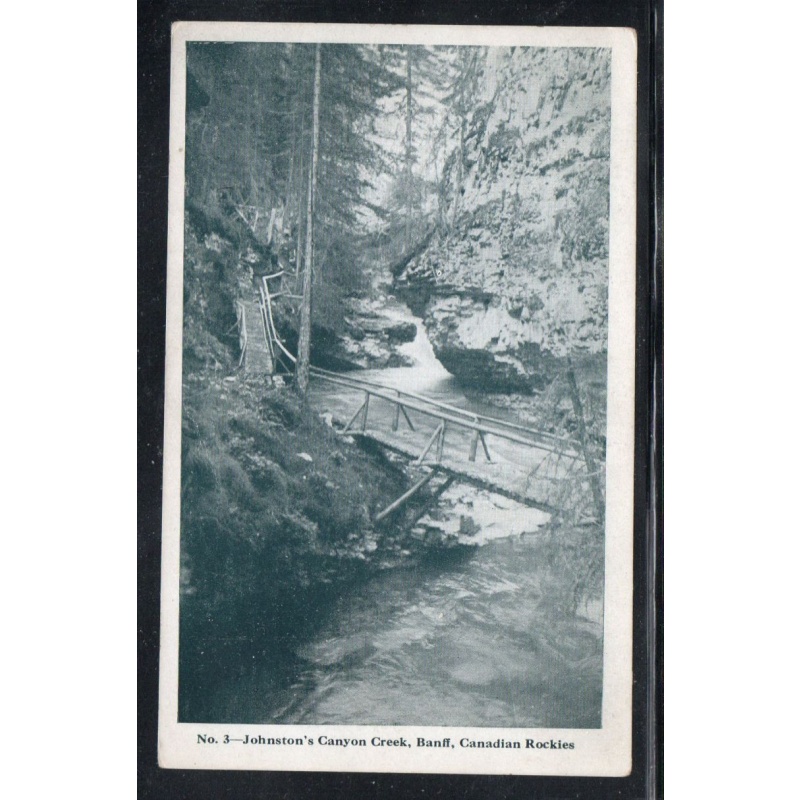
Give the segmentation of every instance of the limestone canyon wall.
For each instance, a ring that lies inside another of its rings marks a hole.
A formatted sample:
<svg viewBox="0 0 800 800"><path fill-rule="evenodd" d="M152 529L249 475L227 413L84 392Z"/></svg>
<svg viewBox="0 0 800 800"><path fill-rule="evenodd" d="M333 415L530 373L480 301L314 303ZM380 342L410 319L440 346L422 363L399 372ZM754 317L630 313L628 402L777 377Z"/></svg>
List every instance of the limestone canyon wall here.
<svg viewBox="0 0 800 800"><path fill-rule="evenodd" d="M483 54L478 95L465 121L463 146L449 160L441 186L442 199L437 232L424 253L412 260L395 282L398 288L421 315L438 358L447 369L464 381L498 390L526 390L548 383L566 356L602 355L606 350L607 324L610 131L610 50L582 48L488 48Z"/></svg>

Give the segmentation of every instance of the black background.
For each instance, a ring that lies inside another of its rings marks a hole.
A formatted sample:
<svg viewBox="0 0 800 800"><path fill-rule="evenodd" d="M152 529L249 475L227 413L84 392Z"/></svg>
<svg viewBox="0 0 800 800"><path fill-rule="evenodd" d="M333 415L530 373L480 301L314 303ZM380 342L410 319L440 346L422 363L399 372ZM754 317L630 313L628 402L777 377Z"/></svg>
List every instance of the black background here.
<svg viewBox="0 0 800 800"><path fill-rule="evenodd" d="M663 587L662 502L663 462L663 245L661 240L663 197L663 0L541 0L532 4L509 1L374 0L370 2L235 0L142 0L138 5L138 543L139 574L138 617L138 773L140 798L390 798L646 798L663 796ZM164 770L157 767L158 662L166 275L170 30L173 21L198 20L503 25L619 26L635 28L638 34L637 285L636 467L635 471L633 771L629 778L613 779L508 776Z"/></svg>

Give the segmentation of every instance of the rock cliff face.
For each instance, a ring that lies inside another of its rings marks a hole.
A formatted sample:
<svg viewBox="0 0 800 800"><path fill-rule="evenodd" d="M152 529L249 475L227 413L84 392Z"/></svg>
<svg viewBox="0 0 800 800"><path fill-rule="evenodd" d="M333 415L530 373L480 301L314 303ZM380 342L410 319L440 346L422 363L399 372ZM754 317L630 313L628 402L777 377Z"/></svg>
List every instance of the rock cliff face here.
<svg viewBox="0 0 800 800"><path fill-rule="evenodd" d="M449 161L442 188L444 202L438 231L425 251L405 267L395 284L415 311L421 314L436 354L445 367L463 381L502 390L526 390L548 383L564 356L605 352L607 331L610 103L610 51L601 49L551 48L492 48L487 51L480 80L481 92L466 122L464 144Z"/></svg>

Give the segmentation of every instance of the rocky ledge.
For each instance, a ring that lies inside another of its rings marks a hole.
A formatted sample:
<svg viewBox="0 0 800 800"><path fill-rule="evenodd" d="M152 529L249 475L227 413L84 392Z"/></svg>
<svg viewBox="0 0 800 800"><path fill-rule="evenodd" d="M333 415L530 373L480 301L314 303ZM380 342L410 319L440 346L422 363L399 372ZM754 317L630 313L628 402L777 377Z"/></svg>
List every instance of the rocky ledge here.
<svg viewBox="0 0 800 800"><path fill-rule="evenodd" d="M345 308L345 332L339 336L339 343L343 356L357 367L364 368L379 368L411 366L413 361L397 349L403 344L413 342L417 334L417 328L414 323L397 319L386 307L385 299L368 300L362 299L348 299Z"/></svg>
<svg viewBox="0 0 800 800"><path fill-rule="evenodd" d="M398 318L386 304L386 298L347 297L343 300L341 306L342 315L335 327L318 324L313 325L311 360L316 366L337 371L390 368L413 365L413 361L399 350L403 344L413 341L417 333L416 324ZM296 351L299 321L297 308L286 305L278 308L276 316L279 329L285 343L292 352Z"/></svg>

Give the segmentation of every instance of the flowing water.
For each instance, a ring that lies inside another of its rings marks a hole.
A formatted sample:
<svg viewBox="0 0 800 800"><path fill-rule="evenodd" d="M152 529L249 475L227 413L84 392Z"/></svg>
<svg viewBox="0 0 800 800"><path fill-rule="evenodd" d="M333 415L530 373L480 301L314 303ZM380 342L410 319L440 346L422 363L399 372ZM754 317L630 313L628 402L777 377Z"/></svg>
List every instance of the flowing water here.
<svg viewBox="0 0 800 800"><path fill-rule="evenodd" d="M558 581L544 561L534 536L493 541L462 557L382 574L365 584L350 589L318 611L325 619L308 642L299 647L294 660L277 667L267 651L255 654L229 671L229 678L205 699L210 719L248 723L454 725L512 727L598 727L600 723L602 649L599 609L593 606L576 616L561 611L549 598ZM224 657L235 658L235 646Z"/></svg>
<svg viewBox="0 0 800 800"><path fill-rule="evenodd" d="M308 598L316 619L303 641L296 642L290 657L275 659L273 642L249 642L246 650L227 640L215 655L223 679L201 689L202 699L193 705L204 721L257 723L454 725L512 727L599 727L601 723L602 677L602 603L583 603L575 615L554 599L562 595L566 579L551 562L537 529L547 518L539 512L536 523L508 528L515 534L491 537L480 547L458 548L408 568L387 570L330 598ZM437 361L419 321L417 340L403 347L415 360L416 366L362 373L366 377L484 413L464 396ZM409 320L408 311L397 310L397 319Z"/></svg>

